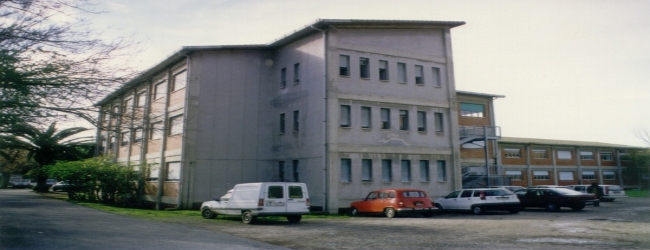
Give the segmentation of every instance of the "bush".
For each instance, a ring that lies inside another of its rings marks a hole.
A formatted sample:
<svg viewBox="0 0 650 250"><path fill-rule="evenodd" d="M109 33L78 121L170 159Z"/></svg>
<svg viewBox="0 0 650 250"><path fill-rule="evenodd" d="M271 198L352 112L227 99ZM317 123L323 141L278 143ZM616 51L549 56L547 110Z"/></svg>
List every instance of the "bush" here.
<svg viewBox="0 0 650 250"><path fill-rule="evenodd" d="M54 165L48 166L44 169L50 177L62 181L66 181L71 185L68 194L69 199L91 201L118 205L126 207L138 207L139 197L138 187L144 183L144 178L139 172L135 171L130 167L121 166L111 162L105 158L99 157L80 161L58 162Z"/></svg>

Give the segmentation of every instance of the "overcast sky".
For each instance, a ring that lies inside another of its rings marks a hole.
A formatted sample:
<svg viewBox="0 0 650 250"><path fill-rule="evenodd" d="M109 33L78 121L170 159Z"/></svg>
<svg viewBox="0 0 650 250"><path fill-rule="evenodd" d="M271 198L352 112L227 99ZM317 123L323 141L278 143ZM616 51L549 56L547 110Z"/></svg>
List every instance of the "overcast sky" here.
<svg viewBox="0 0 650 250"><path fill-rule="evenodd" d="M159 62L183 46L202 45L267 44L319 19L387 19L410 20L463 21L467 24L452 29L452 45L457 90L496 94L506 96L496 100L496 120L503 136L600 142L636 146L647 146L636 136L639 131L650 131L650 5L650 1L639 0L587 1L572 0L512 1L479 0L475 1L341 0L315 1L297 0L103 0L95 7L109 13L91 16L89 20L95 29L106 30L105 36L130 36L142 42L145 50L131 61L135 67L144 70Z"/></svg>

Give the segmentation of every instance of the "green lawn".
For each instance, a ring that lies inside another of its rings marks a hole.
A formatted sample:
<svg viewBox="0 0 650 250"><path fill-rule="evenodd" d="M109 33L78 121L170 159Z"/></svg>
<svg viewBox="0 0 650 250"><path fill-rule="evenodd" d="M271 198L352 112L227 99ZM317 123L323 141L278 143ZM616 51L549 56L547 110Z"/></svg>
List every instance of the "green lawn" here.
<svg viewBox="0 0 650 250"><path fill-rule="evenodd" d="M650 190L626 190L626 195L629 197L650 197Z"/></svg>

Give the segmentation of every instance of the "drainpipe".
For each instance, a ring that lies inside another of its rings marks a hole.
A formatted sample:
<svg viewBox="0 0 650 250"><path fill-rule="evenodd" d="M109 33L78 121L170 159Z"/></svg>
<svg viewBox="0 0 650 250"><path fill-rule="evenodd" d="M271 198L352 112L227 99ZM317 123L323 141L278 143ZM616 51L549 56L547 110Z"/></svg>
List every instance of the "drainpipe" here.
<svg viewBox="0 0 650 250"><path fill-rule="evenodd" d="M329 199L328 195L329 189L329 149L328 144L329 142L328 137L329 133L328 132L329 128L328 123L328 107L329 95L328 88L329 84L328 79L328 72L329 67L328 62L328 40L327 33L325 30L319 29L311 25L310 28L323 32L322 33L324 49L324 62L325 66L324 83L324 95L323 130L323 197L323 211L326 212L329 210Z"/></svg>

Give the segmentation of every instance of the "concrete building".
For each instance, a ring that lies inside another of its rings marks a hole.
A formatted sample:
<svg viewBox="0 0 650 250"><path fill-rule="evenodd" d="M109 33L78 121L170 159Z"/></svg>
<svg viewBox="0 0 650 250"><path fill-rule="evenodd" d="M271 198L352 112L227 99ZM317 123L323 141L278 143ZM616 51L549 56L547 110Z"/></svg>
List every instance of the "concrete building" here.
<svg viewBox="0 0 650 250"><path fill-rule="evenodd" d="M97 136L102 155L110 155L123 164L150 166L146 197L161 206L194 207L201 202L221 195L237 183L267 181L297 181L308 183L312 207L335 213L373 189L405 187L421 188L433 195L442 195L461 187L458 123L450 29L465 24L461 22L433 21L319 20L276 41L263 45L184 47L166 59L127 83L98 103L102 110Z"/></svg>

